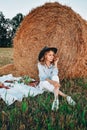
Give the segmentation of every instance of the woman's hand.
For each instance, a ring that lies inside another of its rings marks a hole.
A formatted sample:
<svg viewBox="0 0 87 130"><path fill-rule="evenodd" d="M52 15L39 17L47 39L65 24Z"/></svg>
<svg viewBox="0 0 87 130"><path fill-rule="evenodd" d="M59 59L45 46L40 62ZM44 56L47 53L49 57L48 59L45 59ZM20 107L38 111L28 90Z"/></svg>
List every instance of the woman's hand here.
<svg viewBox="0 0 87 130"><path fill-rule="evenodd" d="M52 81L52 85L58 88L60 88L60 84L56 81Z"/></svg>
<svg viewBox="0 0 87 130"><path fill-rule="evenodd" d="M58 87L59 89L60 85L57 81L51 80L47 78L46 80L55 87Z"/></svg>
<svg viewBox="0 0 87 130"><path fill-rule="evenodd" d="M59 60L59 57L55 57L57 58L54 58L54 64L56 68Z"/></svg>

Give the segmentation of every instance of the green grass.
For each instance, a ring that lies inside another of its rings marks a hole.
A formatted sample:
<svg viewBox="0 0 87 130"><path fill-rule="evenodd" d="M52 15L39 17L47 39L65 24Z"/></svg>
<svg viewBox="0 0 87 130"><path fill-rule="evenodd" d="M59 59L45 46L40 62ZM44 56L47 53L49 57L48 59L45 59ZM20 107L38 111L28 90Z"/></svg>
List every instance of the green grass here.
<svg viewBox="0 0 87 130"><path fill-rule="evenodd" d="M59 97L60 104L59 109L58 111L54 112L51 110L52 104L54 97L52 93L49 93L45 92L44 94L33 97L24 98L22 102L20 102L16 101L15 103L8 107L2 99L0 99L0 130L87 130L87 78L83 79L82 78L78 78L78 79L67 80L63 80L61 83L62 86L61 89L64 93L68 93L67 94L72 96L72 97L76 102L77 103L75 107L73 107L67 104L66 100L61 97ZM13 58L12 57L13 53L13 49L11 48L0 48L0 66L2 66L13 62Z"/></svg>
<svg viewBox="0 0 87 130"><path fill-rule="evenodd" d="M0 48L0 67L4 66L5 65L13 62L13 48Z"/></svg>
<svg viewBox="0 0 87 130"><path fill-rule="evenodd" d="M76 106L71 106L67 104L66 100L61 97L59 97L60 103L59 110L57 111L53 111L51 110L52 104L54 97L52 93L45 92L44 94L33 97L24 98L22 102L15 102L13 105L9 106L7 106L1 99L0 111L0 126L1 130L2 130L2 127L5 130L5 127L9 129L10 130L86 130L87 128L87 87L85 87L86 82L84 82L84 79L75 79L71 80L65 80L61 82L62 86L61 89L63 92L67 92L67 94L72 96L72 97L76 102L77 103Z"/></svg>

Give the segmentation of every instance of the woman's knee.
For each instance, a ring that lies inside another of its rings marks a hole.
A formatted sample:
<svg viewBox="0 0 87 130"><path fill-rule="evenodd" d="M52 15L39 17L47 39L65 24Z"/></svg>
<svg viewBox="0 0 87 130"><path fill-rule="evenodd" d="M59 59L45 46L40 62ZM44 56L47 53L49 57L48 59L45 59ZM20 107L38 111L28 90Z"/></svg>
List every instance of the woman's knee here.
<svg viewBox="0 0 87 130"><path fill-rule="evenodd" d="M49 82L45 80L46 81L42 81L39 83L43 86L48 86L50 83Z"/></svg>
<svg viewBox="0 0 87 130"><path fill-rule="evenodd" d="M59 77L56 75L52 77L53 82L54 81L57 81L59 84Z"/></svg>

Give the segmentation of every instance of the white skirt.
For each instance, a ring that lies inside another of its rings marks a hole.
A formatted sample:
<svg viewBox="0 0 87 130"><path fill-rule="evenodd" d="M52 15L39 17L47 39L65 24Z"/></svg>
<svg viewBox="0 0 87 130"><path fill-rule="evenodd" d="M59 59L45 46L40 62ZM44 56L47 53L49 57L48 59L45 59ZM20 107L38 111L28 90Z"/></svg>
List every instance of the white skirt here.
<svg viewBox="0 0 87 130"><path fill-rule="evenodd" d="M44 81L40 81L39 85L38 86L40 90L52 92L53 94L54 90L54 86L47 81L46 80ZM53 76L52 79L53 80L58 82L59 84L59 77L57 76Z"/></svg>

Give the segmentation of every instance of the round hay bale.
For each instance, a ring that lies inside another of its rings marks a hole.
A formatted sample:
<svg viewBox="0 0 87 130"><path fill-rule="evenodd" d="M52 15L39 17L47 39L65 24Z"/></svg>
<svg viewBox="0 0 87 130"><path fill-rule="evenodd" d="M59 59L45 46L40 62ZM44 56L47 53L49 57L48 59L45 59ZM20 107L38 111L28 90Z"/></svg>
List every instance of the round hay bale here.
<svg viewBox="0 0 87 130"><path fill-rule="evenodd" d="M18 71L17 73L14 65L15 64L8 64L6 65L5 65L1 67L0 68L0 76L8 74L12 74L11 73L16 76L17 74L18 76Z"/></svg>
<svg viewBox="0 0 87 130"><path fill-rule="evenodd" d="M39 52L44 46L57 47L58 49L59 62L58 65L59 71L59 75L61 79L66 78L82 77L87 76L87 25L85 20L84 20L70 8L66 6L60 5L61 4L54 2L56 3L46 3L46 4L31 11L24 19L19 29L18 30L14 39L14 65L19 75L28 75L32 77L37 78L37 59Z"/></svg>

